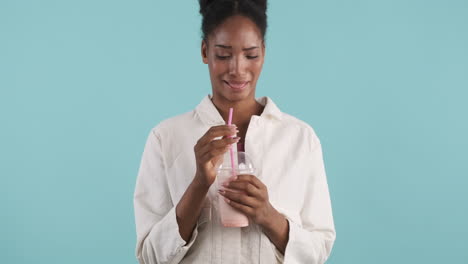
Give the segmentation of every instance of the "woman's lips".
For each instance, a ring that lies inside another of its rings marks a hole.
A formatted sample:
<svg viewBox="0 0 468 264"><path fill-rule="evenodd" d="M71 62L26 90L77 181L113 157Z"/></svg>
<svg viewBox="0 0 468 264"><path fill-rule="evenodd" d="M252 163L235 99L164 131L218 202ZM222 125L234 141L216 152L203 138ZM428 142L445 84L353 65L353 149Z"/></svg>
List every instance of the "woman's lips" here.
<svg viewBox="0 0 468 264"><path fill-rule="evenodd" d="M224 81L231 89L236 90L243 90L246 86L247 88L248 81L246 82L230 82Z"/></svg>

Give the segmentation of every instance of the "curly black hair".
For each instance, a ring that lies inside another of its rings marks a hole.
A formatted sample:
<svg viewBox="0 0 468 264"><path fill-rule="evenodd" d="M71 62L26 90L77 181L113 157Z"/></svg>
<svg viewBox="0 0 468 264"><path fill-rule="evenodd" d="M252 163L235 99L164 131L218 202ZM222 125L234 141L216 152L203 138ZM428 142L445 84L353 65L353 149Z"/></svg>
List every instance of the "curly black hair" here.
<svg viewBox="0 0 468 264"><path fill-rule="evenodd" d="M266 13L267 7L267 0L199 0L200 8L200 13L202 16L202 39L206 42L208 37L218 25L222 24L229 17L236 15L242 15L252 20L258 27L261 32L262 38L264 41L267 27L267 17Z"/></svg>

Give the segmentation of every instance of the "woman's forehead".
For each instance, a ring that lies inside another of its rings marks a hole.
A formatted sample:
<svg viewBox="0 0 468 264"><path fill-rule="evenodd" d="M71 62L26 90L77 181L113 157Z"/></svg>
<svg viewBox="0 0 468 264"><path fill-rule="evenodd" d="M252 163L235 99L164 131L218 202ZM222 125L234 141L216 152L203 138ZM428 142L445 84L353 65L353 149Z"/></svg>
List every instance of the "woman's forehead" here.
<svg viewBox="0 0 468 264"><path fill-rule="evenodd" d="M259 46L262 40L260 31L259 30L255 23L253 23L250 19L240 16L236 16L228 19L214 30L210 36L210 40L213 46L217 45L228 46L235 48L249 48L255 46Z"/></svg>

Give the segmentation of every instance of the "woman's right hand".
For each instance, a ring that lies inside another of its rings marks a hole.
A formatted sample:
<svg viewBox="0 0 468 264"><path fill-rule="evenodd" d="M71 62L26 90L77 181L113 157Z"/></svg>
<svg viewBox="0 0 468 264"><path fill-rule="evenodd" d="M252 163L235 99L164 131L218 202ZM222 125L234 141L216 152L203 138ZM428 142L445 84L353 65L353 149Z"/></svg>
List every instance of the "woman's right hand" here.
<svg viewBox="0 0 468 264"><path fill-rule="evenodd" d="M238 132L236 125L221 125L211 127L197 142L194 148L196 160L197 172L196 170L195 180L204 187L209 188L215 180L216 176L216 166L226 151L229 150L230 145L238 142L240 138L236 137L231 138L231 136L235 136ZM223 137L220 139L214 139L219 137Z"/></svg>

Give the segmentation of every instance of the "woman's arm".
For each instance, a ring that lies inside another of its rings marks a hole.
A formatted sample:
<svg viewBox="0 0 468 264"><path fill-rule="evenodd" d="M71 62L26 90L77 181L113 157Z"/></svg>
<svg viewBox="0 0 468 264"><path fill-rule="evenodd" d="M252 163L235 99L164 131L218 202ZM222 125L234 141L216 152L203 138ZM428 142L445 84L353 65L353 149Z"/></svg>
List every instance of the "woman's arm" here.
<svg viewBox="0 0 468 264"><path fill-rule="evenodd" d="M181 237L176 217L175 207L172 200L168 184L160 135L155 128L149 134L142 157L134 194L134 200L135 220L137 236L136 256L140 264L172 263L180 261L185 255L195 240L197 233L196 229L191 228L194 230L189 243Z"/></svg>
<svg viewBox="0 0 468 264"><path fill-rule="evenodd" d="M307 190L304 199L304 204L300 213L301 221L300 223L288 218L289 226L289 240L284 255L284 263L303 263L320 264L325 262L330 255L336 236L333 218L330 198L325 169L322 156L322 151L320 142L317 139L310 156L311 165L306 174L307 178Z"/></svg>
<svg viewBox="0 0 468 264"><path fill-rule="evenodd" d="M176 208L176 217L181 237L188 243L190 240L200 214L204 200L209 189L210 188L200 183L196 176L185 192L178 204Z"/></svg>
<svg viewBox="0 0 468 264"><path fill-rule="evenodd" d="M238 190L242 192L233 192L228 189L219 191L230 205L246 214L262 227L264 232L276 247L277 251L277 258L286 263L304 263L317 264L324 263L330 255L336 235L334 225L328 187L322 155L321 145L318 139L312 134L309 138L311 142L310 152L306 153L308 162L304 170L305 183L307 188L300 213L300 222L295 222L280 208L273 208L269 201L267 188L259 179L251 175L239 175L237 180L232 181L225 187Z"/></svg>
<svg viewBox="0 0 468 264"><path fill-rule="evenodd" d="M205 197L210 187L213 183L216 177L215 167L217 162L226 151L231 144L238 142L239 138L232 138L226 137L236 133L238 129L234 126L221 125L212 127L200 138L194 148L197 167L196 175L184 194L177 206L176 210L177 220L179 227L180 234L185 241L189 241L192 233L195 227L202 208ZM214 140L218 137L223 137L223 139Z"/></svg>
<svg viewBox="0 0 468 264"><path fill-rule="evenodd" d="M163 263L178 263L185 255L194 242L198 234L197 229L197 223L205 197L216 176L214 169L217 159L227 150L229 145L238 142L237 138L227 138L225 137L236 133L235 127L223 126L217 126L209 129L205 135L197 144L195 148L195 155L197 159L197 172L192 182L187 188L181 200L174 206L168 185L164 159L164 150L161 144L161 136L156 128L152 130L148 138L142 158L134 194L134 201L137 236L137 243L136 254L140 263L148 264ZM217 137L224 137L224 139L212 140Z"/></svg>

